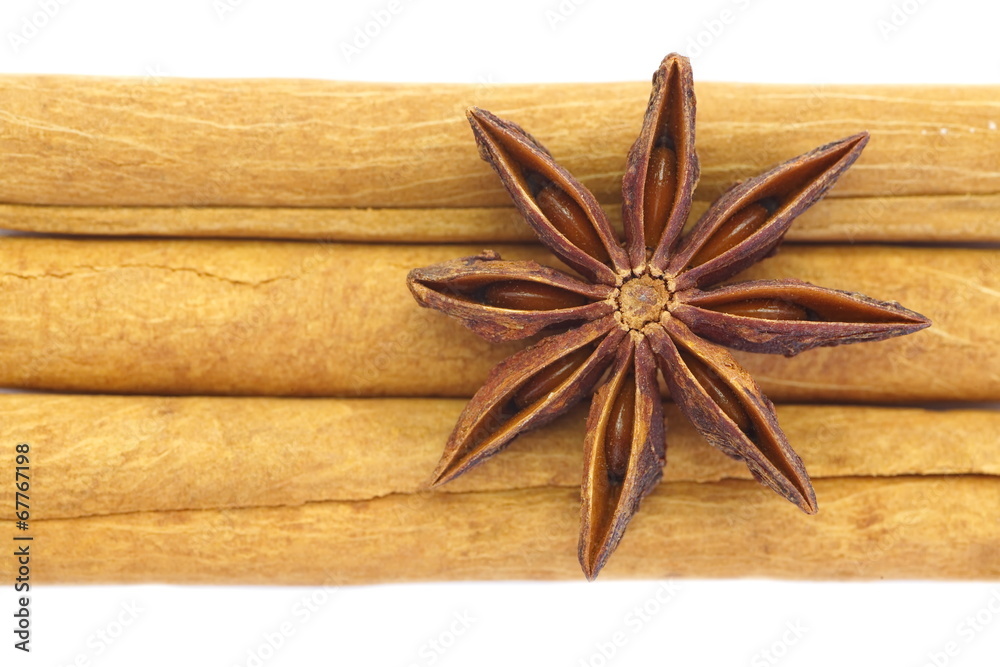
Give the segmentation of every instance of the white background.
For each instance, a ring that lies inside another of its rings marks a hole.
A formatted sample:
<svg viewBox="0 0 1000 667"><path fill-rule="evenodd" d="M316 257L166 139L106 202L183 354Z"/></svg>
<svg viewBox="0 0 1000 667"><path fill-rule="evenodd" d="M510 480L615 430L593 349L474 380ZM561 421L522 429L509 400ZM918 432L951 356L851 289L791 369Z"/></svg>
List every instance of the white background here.
<svg viewBox="0 0 1000 667"><path fill-rule="evenodd" d="M1000 583L873 582L857 584L687 580L668 591L661 582L445 584L359 587L339 589L133 586L33 588L33 653L28 657L11 648L14 595L5 582L0 595L0 664L203 665L496 665L514 663L578 666L661 664L696 665L1000 665ZM664 54L677 50L691 55L697 79L786 82L891 82L998 83L1000 3L929 0L807 2L788 0L720 0L713 2L512 1L486 4L439 0L403 0L376 36L353 43L376 11L385 19L388 0L347 3L249 0L177 0L156 4L119 0L3 0L0 10L0 71L150 76L291 77L391 81L512 82L545 81L647 80ZM286 622L292 631L276 651L267 646ZM612 652L608 642L619 631L625 642ZM952 641L958 654L942 653Z"/></svg>

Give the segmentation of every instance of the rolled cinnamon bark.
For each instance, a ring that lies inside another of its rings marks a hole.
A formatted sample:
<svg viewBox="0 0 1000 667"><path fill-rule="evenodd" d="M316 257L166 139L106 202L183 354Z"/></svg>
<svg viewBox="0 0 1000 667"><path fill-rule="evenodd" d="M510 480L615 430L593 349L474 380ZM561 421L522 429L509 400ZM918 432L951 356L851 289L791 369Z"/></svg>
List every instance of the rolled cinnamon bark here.
<svg viewBox="0 0 1000 667"><path fill-rule="evenodd" d="M36 232L66 234L313 239L344 241L420 243L489 242L534 242L537 238L513 207L469 208L380 208L198 207L49 206L24 204L0 204L0 228ZM977 195L900 196L828 198L799 217L786 236L787 241L855 242L860 241L983 242L1000 240L1000 195ZM607 203L603 208L614 226L621 232L621 206ZM708 202L694 202L692 220L705 211Z"/></svg>
<svg viewBox="0 0 1000 667"><path fill-rule="evenodd" d="M509 204L496 178L477 156L463 113L470 104L484 107L523 125L550 149L560 162L607 202L618 201L625 156L638 131L649 92L648 82L485 86L429 84L385 84L283 80L126 79L55 76L0 76L0 149L5 168L0 175L0 201L11 203L113 206L470 207ZM832 140L869 130L873 138L861 161L840 181L834 196L863 196L995 194L1000 188L994 157L1000 152L1000 132L996 128L997 86L785 86L704 82L698 84L698 145L703 168L699 198L709 200L734 182Z"/></svg>
<svg viewBox="0 0 1000 667"><path fill-rule="evenodd" d="M408 269L480 252L481 246L381 246L317 243L186 241L79 241L7 237L0 246L0 386L54 390L172 394L217 394L325 396L469 396L479 387L491 366L520 346L489 344L442 315L417 307L404 284ZM846 247L790 247L743 274L747 277L795 277L826 286L899 301L931 318L935 326L918 334L876 343L814 350L792 359L752 354L737 355L771 397L777 400L871 402L994 400L1000 397L999 304L987 296L1000 290L1000 254L996 250ZM536 246L496 246L506 258L553 260Z"/></svg>
<svg viewBox="0 0 1000 667"><path fill-rule="evenodd" d="M435 579L580 578L575 552L585 410L578 409L549 426L525 435L501 455L434 493L422 489L463 402L455 399L316 399L0 395L0 441L30 444L32 491L30 534L45 548L31 574L44 582L363 583ZM748 478L747 468L708 446L672 407L667 410L668 460L665 482L647 499L605 576L774 576L789 578L984 578L999 575L994 507L1000 498L1000 413L986 410L929 411L914 409L829 406L778 406L782 426L810 469L819 497L820 514L809 518ZM0 486L0 502L13 505L13 485Z"/></svg>
<svg viewBox="0 0 1000 667"><path fill-rule="evenodd" d="M145 512L32 522L32 536L46 551L32 563L32 580L48 583L352 584L459 579L581 579L575 552L579 517L579 489L546 487L493 492L404 494L362 501L325 501L291 507ZM996 529L996 508L1000 502L1000 484L995 477L953 476L945 477L853 478L818 479L815 484L821 507L819 515L807 516L753 482L730 480L708 484L681 482L661 484L645 501L602 577L777 577L795 579L994 579L1000 576L1000 536ZM12 580L15 558L2 559L0 573Z"/></svg>
<svg viewBox="0 0 1000 667"><path fill-rule="evenodd" d="M306 399L49 395L0 395L0 440L31 442L39 463L34 476L39 490L31 510L35 520L131 512L289 505L323 501L369 500L392 494L415 494L424 488L465 400L456 399ZM780 423L814 478L976 474L1000 476L1000 413L983 410L934 411L896 408L780 405L778 411ZM579 487L586 406L580 406L553 424L521 436L508 453L441 488L442 492L496 491L545 486ZM668 435L667 481L703 482L752 478L745 467L710 447L672 405L665 416ZM0 501L13 498L13 486L0 489Z"/></svg>
<svg viewBox="0 0 1000 667"><path fill-rule="evenodd" d="M475 241L471 246L191 241L0 239L0 386L125 393L323 396L469 396L493 364L520 346L487 344L438 313L418 309L404 287L408 269L479 252L486 242L529 238L509 203L472 148L463 108L478 103L527 126L614 211L625 156L644 109L647 84L488 87L376 85L293 81L147 81L61 77L0 77L1 227L61 233L328 238L357 241ZM32 536L45 547L32 572L43 582L353 583L465 578L580 578L575 556L583 408L439 492L422 489L463 401L443 399L269 399L0 395L3 440L32 443ZM781 406L778 415L816 480L821 514L807 518L747 478L745 469L708 448L671 409L668 479L647 499L605 576L709 576L994 578L999 575L997 414L986 410L936 413L902 409ZM993 161L1000 144L993 117L1000 88L747 86L699 85L703 202L733 182L835 138L869 129L874 139L860 162L794 232L801 240L996 240L1000 181ZM932 318L935 326L914 336L784 358L738 355L773 399L858 402L993 401L1000 397L1000 253L996 250L828 246L787 248L743 277L791 277L898 301ZM508 258L554 261L536 246L497 247ZM0 571L9 576L15 561L3 558ZM11 507L11 486L0 497Z"/></svg>

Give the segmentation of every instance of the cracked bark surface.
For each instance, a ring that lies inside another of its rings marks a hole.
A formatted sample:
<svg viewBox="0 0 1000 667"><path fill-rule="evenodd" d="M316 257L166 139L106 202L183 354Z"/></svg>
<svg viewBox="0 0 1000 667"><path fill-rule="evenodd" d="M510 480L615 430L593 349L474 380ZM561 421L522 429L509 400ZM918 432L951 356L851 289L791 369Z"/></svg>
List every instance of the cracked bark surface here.
<svg viewBox="0 0 1000 667"><path fill-rule="evenodd" d="M33 519L58 519L137 512L289 506L328 501L359 501L424 492L436 457L465 401L458 399L307 399L45 395L0 395L0 439L31 441L44 465L36 470ZM777 411L786 432L817 478L977 475L1000 479L1000 412L973 409L941 411L907 408L781 405ZM579 449L587 411L580 407L547 427L524 434L511 447L512 456L495 459L434 493L496 492L532 488L578 488L581 472ZM745 466L704 445L694 428L668 403L665 416L670 457L665 473L667 482L709 483L752 479ZM0 502L13 501L13 487L0 489Z"/></svg>
<svg viewBox="0 0 1000 667"><path fill-rule="evenodd" d="M329 585L464 579L579 579L572 530L579 516L578 489L546 487L492 492L396 494L368 501L328 501L288 507L152 512L33 522L33 535L47 550L34 565L33 578L46 583L124 583L135 582ZM808 518L764 493L754 481L729 480L708 484L668 481L644 500L644 512L635 520L603 577L774 577L798 579L994 579L1000 576L1000 543L994 510L1000 503L1000 486L995 478L974 476L814 479L823 507L820 515ZM2 575L11 576L11 558L0 566Z"/></svg>
<svg viewBox="0 0 1000 667"><path fill-rule="evenodd" d="M602 202L617 201L625 155L639 126L649 89L647 82L546 85L411 85L289 80L161 80L52 76L0 76L0 151L7 167L0 176L0 201L12 203L133 206L153 205L232 206L452 207L506 205L506 196L469 146L463 111L471 104L497 110L541 136L567 169L589 185ZM835 196L999 194L1000 183L994 157L1000 152L1000 133L996 129L997 86L937 86L794 86L700 82L695 86L699 102L699 146L705 166L699 198L710 201L728 185L837 136L848 136L864 126L876 137L856 169L840 181Z"/></svg>
<svg viewBox="0 0 1000 667"><path fill-rule="evenodd" d="M180 207L54 206L23 204L0 204L0 227L31 232L77 234L300 239L322 239L340 241L413 243L498 242L536 242L536 238L513 207L409 208ZM967 195L832 197L798 217L786 236L786 241L835 242L987 242L1000 240L1000 194ZM614 203L601 206L621 236L621 206ZM708 208L708 202L693 202L692 220L696 219Z"/></svg>
<svg viewBox="0 0 1000 667"><path fill-rule="evenodd" d="M0 394L0 439L33 442L32 532L46 551L33 574L43 582L115 582L343 584L452 579L577 579L578 567L572 547L579 510L580 438L586 416L582 408L544 429L523 436L504 457L495 459L447 487L433 492L423 490L437 453L464 401L452 399L310 399L48 395ZM1000 501L1000 412L975 409L936 411L908 408L828 406L778 406L786 432L809 465L821 499L821 513L808 518L760 489L740 464L707 447L671 405L666 407L669 453L665 482L648 498L605 577L768 576L787 578L992 578L1000 576L1000 540L995 509ZM13 503L11 486L0 487L0 502ZM8 558L0 566L1 574L10 574Z"/></svg>
<svg viewBox="0 0 1000 667"><path fill-rule="evenodd" d="M415 309L404 282L408 269L483 250L481 246L380 245L249 241L179 240L112 241L4 238L0 244L0 368L0 386L94 392L319 396L471 396L491 366L517 349L519 344L491 345L432 313ZM861 402L990 401L1000 397L1000 282L1000 251L993 249L949 249L825 246L788 248L740 275L741 279L794 276L817 284L898 299L936 323L926 334L869 345L821 349L791 360L745 353L736 355L774 400ZM497 246L503 258L545 260L545 254L535 246Z"/></svg>
<svg viewBox="0 0 1000 667"><path fill-rule="evenodd" d="M506 86L394 85L300 81L145 80L2 76L0 80L0 227L58 233L263 237L409 243L470 242L470 247L240 241L0 239L0 386L95 392L325 396L469 396L492 365L519 345L493 346L412 305L403 280L407 270L495 246L507 259L543 259L534 246L496 246L531 239L500 188L470 146L463 110L472 103L500 110L531 128L598 195L615 221L623 160L640 120L646 83ZM514 444L509 453L435 493L423 488L463 400L436 398L295 399L70 395L0 395L2 439L33 442L32 531L45 550L32 571L39 581L302 584L464 579L579 578L572 535L578 519L582 409ZM750 481L745 468L705 446L669 405L666 412L669 448L666 481L647 500L605 577L770 576L789 578L1000 578L1000 412L968 405L963 410L778 405L781 422L813 472L822 510L815 518L800 515ZM699 146L706 166L697 198L707 201L732 183L829 139L867 127L875 140L832 195L793 226L789 239L811 241L991 242L1000 239L1000 133L995 128L998 88L847 86L802 87L700 83ZM738 354L773 399L845 402L998 401L1000 393L1000 250L860 246L790 247L740 278L788 277L899 299L936 323L921 336L850 348L817 350L793 360ZM2 485L0 501L12 506L12 486ZM10 577L13 560L1 559L0 572Z"/></svg>

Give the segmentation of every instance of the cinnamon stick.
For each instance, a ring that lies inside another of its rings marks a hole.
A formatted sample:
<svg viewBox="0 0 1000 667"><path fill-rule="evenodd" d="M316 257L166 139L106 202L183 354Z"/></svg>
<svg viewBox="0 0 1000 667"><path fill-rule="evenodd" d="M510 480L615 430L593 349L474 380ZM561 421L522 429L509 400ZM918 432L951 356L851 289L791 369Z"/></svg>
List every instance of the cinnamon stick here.
<svg viewBox="0 0 1000 667"><path fill-rule="evenodd" d="M6 238L0 244L0 386L54 390L169 394L469 396L478 388L490 367L522 344L491 345L438 313L416 307L403 281L408 269L479 252L482 246L375 246L325 243L186 241L94 241ZM945 400L995 400L1000 396L999 303L988 296L1000 291L1000 253L994 250L869 247L791 247L743 274L746 278L795 277L830 287L896 299L933 319L934 326L920 334L871 344L814 350L793 359L747 354L738 356L775 400L874 402ZM496 246L505 257L551 261L537 246Z"/></svg>
<svg viewBox="0 0 1000 667"><path fill-rule="evenodd" d="M484 86L429 84L414 85L284 80L123 79L56 76L4 76L0 78L0 151L6 163L0 178L0 201L8 203L111 206L475 207L509 204L497 181L473 150L464 112L469 105L480 105L523 125L548 146L559 161L606 202L618 201L624 158L638 130L649 90L647 82ZM996 111L1000 90L997 86L785 86L702 82L698 84L698 144L703 166L699 199L710 200L734 182L832 140L867 129L873 136L862 160L841 179L834 197L997 194L1000 184L994 158L1000 151Z"/></svg>
<svg viewBox="0 0 1000 667"><path fill-rule="evenodd" d="M32 579L48 583L163 583L329 585L465 579L580 579L575 547L579 516L578 489L541 488L493 492L392 495L370 501L322 502L293 507L149 512L34 522L33 535L46 554L32 563ZM992 477L958 476L942 478L842 479L817 480L815 487L822 504L819 516L807 517L750 481L661 484L647 499L601 578L724 577L777 577L795 579L996 579L1000 574L1000 539L996 531L995 507L1000 503L1000 486ZM7 558L0 571L12 579L13 559Z"/></svg>
<svg viewBox="0 0 1000 667"><path fill-rule="evenodd" d="M34 464L31 534L46 550L33 564L33 577L48 583L118 582L342 584L444 579L579 578L575 552L583 409L520 439L506 453L437 492L421 490L462 401L443 399L331 399L327 400L6 395L0 398L2 440L30 443ZM982 410L933 412L900 408L779 406L779 418L813 473L821 510L809 518L749 479L744 467L707 446L673 410L668 410L668 479L648 498L604 577L769 576L788 578L991 578L1000 574L994 509L1000 499L999 413ZM13 490L3 487L0 500L7 502ZM405 417L405 427L385 416Z"/></svg>
<svg viewBox="0 0 1000 667"><path fill-rule="evenodd" d="M421 243L488 242L535 242L534 235L514 208L505 207L473 208L393 208L373 209L349 208L56 206L21 204L0 204L0 228L46 233L64 234L315 239L344 241ZM799 217L786 236L787 241L832 242L890 241L913 242L987 242L1000 240L1000 194L972 195L904 196L828 198ZM603 207L613 225L621 232L620 205L608 204ZM696 219L708 207L708 202L695 202L691 218Z"/></svg>
<svg viewBox="0 0 1000 667"><path fill-rule="evenodd" d="M52 233L269 237L412 243L390 246L256 241L1 239L0 252L0 385L35 389L133 393L415 397L335 399L0 395L4 441L32 443L32 535L45 549L31 573L44 582L356 583L466 578L580 578L576 556L583 407L550 428L522 438L506 454L439 492L422 486L464 401L420 396L469 396L492 365L521 345L488 345L447 318L415 307L403 280L408 269L496 247L508 258L553 262L541 248L495 244L529 238L505 195L472 148L463 109L478 103L525 125L598 195L616 220L621 171L648 93L647 83L484 87L275 81L136 80L63 77L0 77L0 227ZM994 578L999 575L997 412L780 405L779 417L816 479L821 514L807 518L748 478L745 469L708 448L672 408L667 411L670 444L667 480L647 499L605 576L708 576ZM868 128L874 137L864 156L825 201L802 218L792 237L808 241L996 241L1000 180L993 162L1000 145L994 114L1000 87L769 86L708 83L698 86L703 205L732 183L832 139ZM866 402L995 401L1000 397L1000 250L833 246L787 248L743 277L792 277L899 301L933 319L934 327L913 336L868 345L816 350L794 359L737 355L777 400ZM412 242L471 241L469 246L413 246ZM11 487L2 487L0 501L12 505Z"/></svg>
<svg viewBox="0 0 1000 667"><path fill-rule="evenodd" d="M31 515L36 519L74 518L126 512L261 507L328 501L357 501L423 491L465 400L461 399L308 399L54 395L0 395L0 440L31 442L39 465L34 473L37 492ZM1000 412L973 409L940 411L906 408L778 405L780 424L815 478L968 475L1000 476ZM521 435L509 451L439 489L443 493L499 491L539 487L579 487L582 473L581 446L587 409L583 404L549 426ZM665 418L668 434L667 481L708 483L731 479L752 479L746 467L709 446L674 406L668 404ZM0 502L13 501L13 486L0 489Z"/></svg>

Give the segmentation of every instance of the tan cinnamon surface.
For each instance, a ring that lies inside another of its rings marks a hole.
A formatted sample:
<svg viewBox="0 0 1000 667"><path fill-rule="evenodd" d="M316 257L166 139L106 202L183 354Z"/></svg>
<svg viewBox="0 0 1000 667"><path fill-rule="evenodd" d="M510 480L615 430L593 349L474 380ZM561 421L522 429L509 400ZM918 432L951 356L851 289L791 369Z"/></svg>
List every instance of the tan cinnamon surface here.
<svg viewBox="0 0 1000 667"><path fill-rule="evenodd" d="M5 160L0 180L0 202L13 203L115 206L184 205L346 207L439 207L508 205L498 181L473 150L464 112L469 105L479 105L525 126L552 151L558 160L607 202L617 201L626 152L637 134L649 90L648 82L484 86L429 84L413 85L287 80L136 79L53 76L4 76L0 78L0 152ZM697 143L703 167L699 199L711 199L730 184L815 147L867 129L873 137L861 161L839 182L833 196L868 196L1000 194L995 158L1000 151L997 86L785 86L699 82Z"/></svg>
<svg viewBox="0 0 1000 667"><path fill-rule="evenodd" d="M581 577L576 558L584 406L546 429L522 437L504 454L437 492L423 488L464 400L478 388L490 367L522 344L487 344L450 319L416 307L404 284L408 269L494 248L510 259L554 260L538 246L502 244L533 240L472 144L463 109L475 103L523 124L598 195L616 225L624 157L638 130L648 83L497 86L401 85L291 81L150 80L0 76L0 228L71 234L329 239L364 243L222 240L0 239L0 386L48 390L197 396L0 395L3 441L32 443L32 533L43 548L31 572L41 582L318 583ZM772 86L699 83L700 210L726 186L823 143L867 129L873 137L863 156L826 199L794 224L788 239L827 244L788 246L740 278L792 277L902 303L934 320L931 328L901 339L808 352L794 359L738 354L772 399L797 402L898 403L1000 401L1000 250L853 245L853 241L990 242L1000 239L999 87ZM745 467L712 450L669 405L667 480L647 499L603 577L732 576L983 579L1000 577L999 413L988 408L938 411L876 406L778 405L779 419L814 477L821 512L809 518L749 478ZM237 398L201 394L334 396L354 398ZM12 507L13 486L5 485L0 500Z"/></svg>
<svg viewBox="0 0 1000 667"><path fill-rule="evenodd" d="M160 582L181 583L352 584L400 581L475 579L580 579L575 547L579 516L579 489L546 487L492 492L391 495L368 501L330 501L287 507L133 513L35 522L32 534L47 551L33 563L32 576L49 583ZM763 576L789 578L870 579L892 578L993 579L1000 576L1000 542L995 509L1000 501L1000 485L994 477L952 476L944 477L852 478L816 480L821 513L811 518L752 481L731 480L709 484L682 482L661 484L646 500L602 577L734 577ZM14 559L5 559L0 569L9 579Z"/></svg>
<svg viewBox="0 0 1000 667"><path fill-rule="evenodd" d="M423 490L465 400L457 399L309 399L47 395L0 395L1 440L30 442L38 461L33 518L48 519L131 512L292 505L322 501L368 500L392 494L412 494ZM906 408L780 405L777 412L783 428L814 478L974 474L1000 476L1000 413L983 410L934 411ZM497 491L548 486L579 487L582 471L582 446L587 407L583 404L553 424L520 437L508 452L445 486L437 492ZM752 479L746 468L709 446L673 406L667 406L668 453L667 480L706 483L729 479ZM0 499L13 499L13 486L0 490Z"/></svg>
<svg viewBox="0 0 1000 667"><path fill-rule="evenodd" d="M202 207L51 206L23 204L0 204L0 228L47 233L112 235L273 238L379 242L535 242L535 236L513 207L450 208L376 208ZM1000 195L963 195L860 197L829 197L800 216L787 234L787 241L832 242L891 241L915 242L983 242L1000 240ZM620 205L607 203L603 208L614 226L621 232ZM692 221L706 209L709 202L694 202Z"/></svg>
<svg viewBox="0 0 1000 667"><path fill-rule="evenodd" d="M404 284L408 269L479 252L483 246L361 245L326 243L191 241L88 241L6 238L0 246L0 386L58 390L180 394L469 396L479 387L490 367L520 345L491 345L442 315L416 307ZM743 353L739 357L775 400L873 402L996 400L1000 395L1000 300L1000 253L995 250L828 246L787 248L742 275L747 278L794 277L830 287L858 291L877 298L893 298L931 318L935 325L919 334L883 342L814 350L792 359ZM491 245L510 258L552 259L537 247Z"/></svg>
<svg viewBox="0 0 1000 667"><path fill-rule="evenodd" d="M361 583L434 579L579 578L575 547L584 409L580 407L550 426L522 437L503 454L454 483L432 492L422 489L463 401L448 399L309 399L0 395L2 440L29 442L34 463L32 533L46 551L36 562L39 582ZM647 499L605 576L708 576L985 578L1000 575L995 556L1000 545L994 510L1000 497L1000 413L983 410L928 411L916 409L825 406L779 406L779 419L812 473L820 503L820 514L809 518L750 479L745 468L708 446L672 408L668 410L668 479ZM12 488L3 487L0 499L12 502Z"/></svg>

